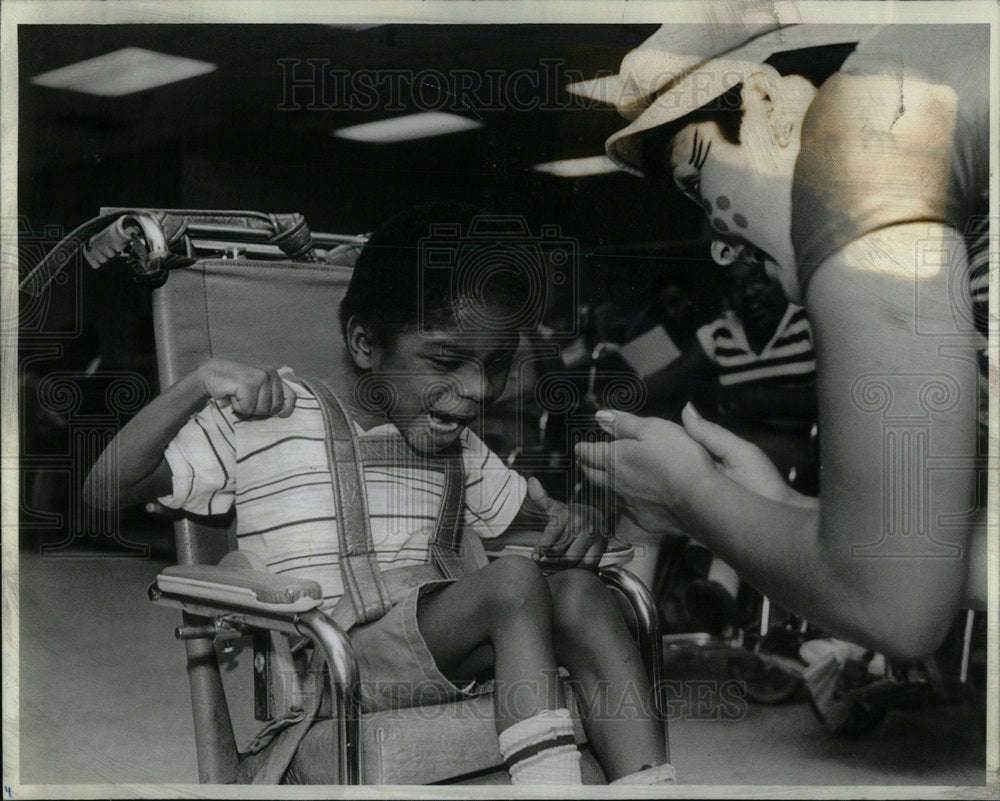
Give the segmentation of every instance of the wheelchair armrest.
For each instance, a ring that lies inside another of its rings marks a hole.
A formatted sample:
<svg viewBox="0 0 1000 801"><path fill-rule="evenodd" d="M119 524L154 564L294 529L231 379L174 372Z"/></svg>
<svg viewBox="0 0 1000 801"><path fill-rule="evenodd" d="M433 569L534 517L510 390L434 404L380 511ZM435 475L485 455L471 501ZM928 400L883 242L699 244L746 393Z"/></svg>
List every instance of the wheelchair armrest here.
<svg viewBox="0 0 1000 801"><path fill-rule="evenodd" d="M273 613L301 613L318 607L322 601L322 592L319 584L313 581L285 577L244 567L201 565L176 565L164 569L157 577L154 585L161 594L179 599L195 599L201 604L227 606L226 612L231 607Z"/></svg>
<svg viewBox="0 0 1000 801"><path fill-rule="evenodd" d="M341 785L359 784L361 779L360 728L361 702L359 669L352 644L345 631L318 608L322 601L321 588L316 582L283 577L245 566L250 563L238 557L217 566L187 565L168 567L159 574L148 590L149 598L156 603L180 608L191 615L215 619L214 628L216 633L221 626L247 627L308 636L322 652L337 705L342 735L339 740L338 769ZM211 625L203 636L212 639Z"/></svg>
<svg viewBox="0 0 1000 801"><path fill-rule="evenodd" d="M491 539L483 539L483 546L487 556L491 560L504 556L518 555L530 558L541 532L524 532L517 534L505 534L501 544ZM598 568L603 570L612 566L628 564L634 557L635 548L631 544L610 538ZM545 558L538 563L545 572L557 571L567 566L558 558Z"/></svg>

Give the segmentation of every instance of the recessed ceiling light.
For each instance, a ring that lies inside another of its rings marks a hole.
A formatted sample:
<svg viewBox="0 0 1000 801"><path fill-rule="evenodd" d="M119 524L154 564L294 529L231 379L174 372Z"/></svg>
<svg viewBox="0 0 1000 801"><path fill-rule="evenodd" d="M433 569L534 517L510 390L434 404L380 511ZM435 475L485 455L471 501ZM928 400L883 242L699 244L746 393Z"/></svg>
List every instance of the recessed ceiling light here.
<svg viewBox="0 0 1000 801"><path fill-rule="evenodd" d="M42 86L102 96L118 97L208 73L218 69L215 64L134 47L128 47L46 72L31 79L32 83Z"/></svg>
<svg viewBox="0 0 1000 801"><path fill-rule="evenodd" d="M368 143L391 143L448 134L483 127L481 122L462 116L441 112L423 112L414 114L346 127L332 131L332 135L339 138Z"/></svg>
<svg viewBox="0 0 1000 801"><path fill-rule="evenodd" d="M609 173L619 171L618 167L606 156L596 156L547 162L534 165L533 170L553 175L559 177L576 177Z"/></svg>

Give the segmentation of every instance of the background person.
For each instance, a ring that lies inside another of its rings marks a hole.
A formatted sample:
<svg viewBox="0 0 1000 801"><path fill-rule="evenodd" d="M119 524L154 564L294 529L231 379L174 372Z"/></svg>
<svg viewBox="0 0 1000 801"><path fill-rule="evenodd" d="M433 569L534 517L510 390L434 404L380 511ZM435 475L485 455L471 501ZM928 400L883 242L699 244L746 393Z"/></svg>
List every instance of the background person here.
<svg viewBox="0 0 1000 801"><path fill-rule="evenodd" d="M690 391L714 381L716 408L707 410L716 423L760 446L784 476L799 475L810 485L810 429L816 421L815 360L811 329L804 308L786 301L779 284L766 275L761 255L751 247L721 243L712 249L718 261L728 262L724 274L725 309L716 318L696 331L695 344L648 385L655 404L678 408L693 397ZM715 632L734 622L739 581L737 571L696 544L684 551L684 558L702 577L691 580L683 591L688 616Z"/></svg>
<svg viewBox="0 0 1000 801"><path fill-rule="evenodd" d="M696 401L696 405L732 430L738 427L750 432L767 427L807 427L816 420L815 361L811 329L804 308L785 299L779 284L767 275L761 255L749 247L726 245L721 257L730 261L723 274L725 307L713 320L697 328L682 355L662 370L646 379L649 398L643 412L677 420L685 401L707 400L714 409ZM715 388L710 397L700 389L708 384ZM774 460L772 449L763 447Z"/></svg>

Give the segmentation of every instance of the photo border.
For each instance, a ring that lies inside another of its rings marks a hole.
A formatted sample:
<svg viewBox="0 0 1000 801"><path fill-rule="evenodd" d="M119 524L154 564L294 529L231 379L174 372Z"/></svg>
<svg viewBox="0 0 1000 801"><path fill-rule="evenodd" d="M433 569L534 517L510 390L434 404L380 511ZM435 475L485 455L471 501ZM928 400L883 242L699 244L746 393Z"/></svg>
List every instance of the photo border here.
<svg viewBox="0 0 1000 801"><path fill-rule="evenodd" d="M596 2L461 0L266 3L254 0L65 1L7 0L0 7L0 96L0 140L2 147L0 202L0 265L0 313L5 321L17 320L17 282L18 26L24 24L225 23L345 23L466 24L534 22L606 24L691 21L705 10L690 2ZM80 798L156 796L269 798L422 796L427 797L542 797L538 790L522 794L512 787L337 788L321 787L219 787L196 785L22 785L19 780L19 656L18 492L17 329L2 338L2 516L3 798L75 797ZM868 797L873 798L994 798L1000 786L1000 722L998 704L1000 586L997 499L1000 495L1000 476L993 470L989 477L989 526L988 643L987 740L987 784L981 787L919 786L835 786L681 785L653 790L587 787L587 797L753 797L787 795L812 798ZM987 0L880 2L826 1L768 4L761 18L793 22L983 22L991 25L991 98L1000 98L997 55L1000 6ZM995 465L1000 447L998 404L998 237L992 236L990 258L990 463ZM991 107L992 186L990 196L990 220L1000 220L997 163L1000 101Z"/></svg>

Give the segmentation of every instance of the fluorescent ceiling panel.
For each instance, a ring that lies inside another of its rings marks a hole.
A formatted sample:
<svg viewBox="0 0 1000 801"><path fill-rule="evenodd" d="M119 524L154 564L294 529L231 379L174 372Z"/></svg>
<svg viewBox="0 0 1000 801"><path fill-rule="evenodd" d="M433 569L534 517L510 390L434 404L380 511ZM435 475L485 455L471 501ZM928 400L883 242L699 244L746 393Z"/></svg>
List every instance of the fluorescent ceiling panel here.
<svg viewBox="0 0 1000 801"><path fill-rule="evenodd" d="M31 82L42 86L102 96L117 97L126 95L208 73L218 69L215 64L134 47L129 47L52 70L32 78Z"/></svg>
<svg viewBox="0 0 1000 801"><path fill-rule="evenodd" d="M481 122L462 116L441 112L422 112L415 114L356 125L334 130L332 134L337 137L354 141L385 144L429 137L475 129L483 126Z"/></svg>
<svg viewBox="0 0 1000 801"><path fill-rule="evenodd" d="M603 174L618 171L618 167L606 156L597 156L556 161L537 164L532 168L536 171L549 174L559 177L576 177Z"/></svg>

